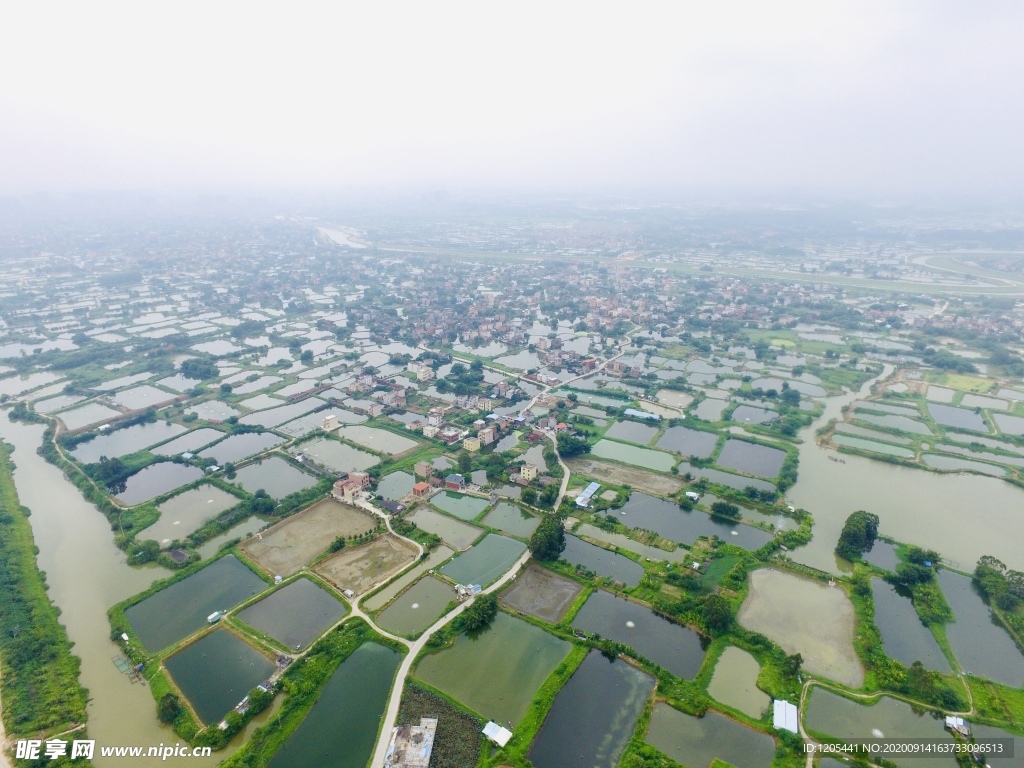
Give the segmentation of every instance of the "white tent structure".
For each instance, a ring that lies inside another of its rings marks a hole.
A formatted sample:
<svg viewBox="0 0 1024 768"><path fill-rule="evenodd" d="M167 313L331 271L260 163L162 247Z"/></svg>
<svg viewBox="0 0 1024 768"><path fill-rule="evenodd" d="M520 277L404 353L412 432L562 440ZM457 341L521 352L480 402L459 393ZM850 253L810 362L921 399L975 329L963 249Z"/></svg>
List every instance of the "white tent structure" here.
<svg viewBox="0 0 1024 768"><path fill-rule="evenodd" d="M788 702L781 700L776 700L772 703L774 708L773 715L773 725L775 729L789 731L793 733L799 733L798 720L798 711L796 706Z"/></svg>
<svg viewBox="0 0 1024 768"><path fill-rule="evenodd" d="M513 736L512 732L490 720L483 729L483 734L500 747L504 747Z"/></svg>

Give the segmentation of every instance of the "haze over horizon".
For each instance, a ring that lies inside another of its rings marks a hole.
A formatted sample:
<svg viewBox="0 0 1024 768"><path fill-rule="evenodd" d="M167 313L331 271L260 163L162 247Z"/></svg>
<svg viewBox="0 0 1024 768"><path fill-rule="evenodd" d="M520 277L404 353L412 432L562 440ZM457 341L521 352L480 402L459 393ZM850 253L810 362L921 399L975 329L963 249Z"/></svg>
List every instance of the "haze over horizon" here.
<svg viewBox="0 0 1024 768"><path fill-rule="evenodd" d="M0 65L7 74L0 92L0 194L117 188L326 187L346 185L510 185L569 187L612 185L775 190L795 187L829 193L1015 195L1023 191L1024 161L1018 138L1024 128L1024 47L1018 45L1024 6L1008 2L966 6L949 2L729 3L618 7L605 4L518 4L512 9L469 3L362 7L299 3L282 12L247 4L176 4L166 10L126 3L11 6L0 34Z"/></svg>

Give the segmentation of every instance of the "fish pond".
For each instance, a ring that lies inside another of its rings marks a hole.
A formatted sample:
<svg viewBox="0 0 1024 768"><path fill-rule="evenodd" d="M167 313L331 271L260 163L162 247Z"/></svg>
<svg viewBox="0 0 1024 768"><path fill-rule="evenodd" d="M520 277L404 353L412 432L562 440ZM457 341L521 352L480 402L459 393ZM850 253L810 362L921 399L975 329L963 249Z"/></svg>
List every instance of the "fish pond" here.
<svg viewBox="0 0 1024 768"><path fill-rule="evenodd" d="M997 621L970 578L947 570L940 570L938 577L939 583L956 619L953 623L946 625L947 637L954 654L965 672L1016 688L1024 686L1024 658L1009 634Z"/></svg>
<svg viewBox="0 0 1024 768"><path fill-rule="evenodd" d="M376 621L379 626L393 633L401 635L416 635L431 626L442 614L446 606L455 599L455 593L451 586L429 575L422 578L394 601L383 611L379 614Z"/></svg>
<svg viewBox="0 0 1024 768"><path fill-rule="evenodd" d="M416 480L410 473L402 471L397 471L389 474L380 479L377 485L376 493L385 499L391 501L396 501L403 498L411 493Z"/></svg>
<svg viewBox="0 0 1024 768"><path fill-rule="evenodd" d="M778 412L770 409L765 409L747 405L739 405L732 413L730 419L735 422L740 423L767 424L778 418Z"/></svg>
<svg viewBox="0 0 1024 768"><path fill-rule="evenodd" d="M896 551L895 545L880 539L876 539L871 549L862 554L862 559L867 563L887 571L894 572L900 561Z"/></svg>
<svg viewBox="0 0 1024 768"><path fill-rule="evenodd" d="M181 540L204 523L239 504L241 500L237 497L210 484L205 483L171 498L159 505L160 517L154 524L140 532L140 539L152 539L164 545L175 539Z"/></svg>
<svg viewBox="0 0 1024 768"><path fill-rule="evenodd" d="M146 467L128 478L123 491L117 494L116 498L127 506L137 505L199 479L204 476L203 470L194 466L169 462L160 462Z"/></svg>
<svg viewBox="0 0 1024 768"><path fill-rule="evenodd" d="M922 460L927 466L944 471L971 471L997 477L1005 476L1006 472L1005 468L981 462L950 456L927 453L922 455Z"/></svg>
<svg viewBox="0 0 1024 768"><path fill-rule="evenodd" d="M483 529L440 513L428 507L419 506L408 519L422 529L439 536L454 549L462 551L469 548L483 533Z"/></svg>
<svg viewBox="0 0 1024 768"><path fill-rule="evenodd" d="M206 625L208 616L216 611L225 611L266 589L268 585L233 555L227 555L184 579L167 587L127 609L125 615L135 633L148 650L157 651L173 644Z"/></svg>
<svg viewBox="0 0 1024 768"><path fill-rule="evenodd" d="M593 456L617 461L658 471L669 472L677 461L672 454L661 451L638 447L608 440L602 439L593 446L591 452Z"/></svg>
<svg viewBox="0 0 1024 768"><path fill-rule="evenodd" d="M770 478L777 476L786 457L786 451L729 437L715 462L722 467Z"/></svg>
<svg viewBox="0 0 1024 768"><path fill-rule="evenodd" d="M250 456L267 450L284 442L284 438L268 432L262 433L244 433L231 436L212 446L202 451L198 454L201 458L212 458L220 465L227 463L236 463Z"/></svg>
<svg viewBox="0 0 1024 768"><path fill-rule="evenodd" d="M95 402L59 413L58 417L68 430L76 430L92 424L104 422L122 416L121 412Z"/></svg>
<svg viewBox="0 0 1024 768"><path fill-rule="evenodd" d="M520 538L529 539L540 522L539 518L527 512L517 505L504 501L498 503L495 507L483 520L483 524Z"/></svg>
<svg viewBox="0 0 1024 768"><path fill-rule="evenodd" d="M911 459L915 457L914 451L904 447L875 441L845 434L834 434L830 440L837 445L850 447L885 455Z"/></svg>
<svg viewBox="0 0 1024 768"><path fill-rule="evenodd" d="M640 564L620 554L602 548L571 535L566 534L566 547L559 558L573 565L583 567L601 576L605 576L631 587L638 586L645 571Z"/></svg>
<svg viewBox="0 0 1024 768"><path fill-rule="evenodd" d="M289 495L312 487L318 483L319 479L298 469L279 456L273 456L248 465L238 470L236 476L232 481L251 493L262 489L273 498L281 499Z"/></svg>
<svg viewBox="0 0 1024 768"><path fill-rule="evenodd" d="M422 658L415 672L416 678L452 697L488 719L514 728L526 713L537 690L570 652L572 645L529 623L499 612L492 623L483 631L459 635L452 647Z"/></svg>
<svg viewBox="0 0 1024 768"><path fill-rule="evenodd" d="M365 643L338 666L301 723L269 761L269 768L365 768L373 751L391 687L401 659L397 652L375 643Z"/></svg>
<svg viewBox="0 0 1024 768"><path fill-rule="evenodd" d="M705 651L701 636L694 631L663 618L648 607L598 589L591 595L573 620L573 626L590 634L594 633L631 647L642 656L681 678L691 679L696 676L704 659Z"/></svg>
<svg viewBox="0 0 1024 768"><path fill-rule="evenodd" d="M716 712L710 711L700 718L683 713L660 701L654 708L645 741L678 763L693 768L708 768L716 758L738 768L769 768L774 758L776 747L775 741L771 736L747 727Z"/></svg>
<svg viewBox="0 0 1024 768"><path fill-rule="evenodd" d="M709 458L714 452L718 438L717 434L680 426L675 426L667 429L656 445L659 448L688 456L700 458Z"/></svg>
<svg viewBox="0 0 1024 768"><path fill-rule="evenodd" d="M246 696L255 686L268 679L275 669L274 662L232 633L224 629L217 629L164 660L164 664L174 681L192 705L201 720L208 725L216 723Z"/></svg>
<svg viewBox="0 0 1024 768"><path fill-rule="evenodd" d="M739 490L745 490L749 485L761 490L772 491L776 490L776 486L770 482L756 478L738 475L733 473L711 468L696 467L684 461L679 464L678 471L680 475L690 474L696 477L705 478L712 482Z"/></svg>
<svg viewBox="0 0 1024 768"><path fill-rule="evenodd" d="M526 549L526 545L519 541L496 534L489 534L479 543L440 568L442 573L460 584L479 584L484 587L492 583L509 570Z"/></svg>
<svg viewBox="0 0 1024 768"><path fill-rule="evenodd" d="M256 630L265 634L292 650L301 650L341 619L348 611L347 607L329 592L306 578L299 578L239 612L238 618Z"/></svg>
<svg viewBox="0 0 1024 768"><path fill-rule="evenodd" d="M393 455L403 453L417 447L419 442L386 430L360 425L345 425L340 427L337 434L344 439L362 446L376 452Z"/></svg>
<svg viewBox="0 0 1024 768"><path fill-rule="evenodd" d="M853 605L842 589L763 567L750 573L750 589L737 617L738 622L745 628L765 635L789 654L801 653L806 670L855 688L863 686L864 672L853 646L855 618Z"/></svg>
<svg viewBox="0 0 1024 768"><path fill-rule="evenodd" d="M912 434L925 435L931 436L931 430L926 424L908 417L889 414L880 415L858 412L853 416L858 421Z"/></svg>
<svg viewBox="0 0 1024 768"><path fill-rule="evenodd" d="M716 700L745 714L754 719L760 719L762 714L771 704L771 697L756 687L757 679L760 672L760 667L756 659L745 651L734 646L727 646L717 661L708 690L709 695Z"/></svg>
<svg viewBox="0 0 1024 768"><path fill-rule="evenodd" d="M949 662L943 653L930 629L918 618L909 592L903 588L894 586L881 579L872 579L874 606L874 622L881 632L884 651L890 657L896 659L909 668L918 660L928 669L948 674L951 670Z"/></svg>
<svg viewBox="0 0 1024 768"><path fill-rule="evenodd" d="M380 458L375 455L330 438L319 438L303 444L289 451L296 456L305 455L315 463L336 473L358 471L363 471L379 463Z"/></svg>
<svg viewBox="0 0 1024 768"><path fill-rule="evenodd" d="M472 521L481 514L489 505L488 500L476 497L445 491L432 497L429 503L439 509L463 520Z"/></svg>
<svg viewBox="0 0 1024 768"><path fill-rule="evenodd" d="M871 706L860 704L823 689L813 689L804 717L805 726L810 730L842 739L888 738L895 739L925 739L951 743L954 739L944 728L943 721L934 717L928 712L916 711L907 703L884 696ZM955 768L958 762L951 756L915 755L904 759L894 758L892 762L901 766L927 768Z"/></svg>
<svg viewBox="0 0 1024 768"><path fill-rule="evenodd" d="M187 433L161 445L151 449L152 453L163 456L174 456L186 452L191 452L208 445L224 437L226 433L210 428L200 428Z"/></svg>
<svg viewBox="0 0 1024 768"><path fill-rule="evenodd" d="M79 444L70 454L79 462L86 464L97 462L103 456L110 458L122 457L181 434L186 429L179 425L160 422L137 424L137 425L98 436L87 442Z"/></svg>
<svg viewBox="0 0 1024 768"><path fill-rule="evenodd" d="M591 651L555 698L550 711L528 753L528 758L536 768L616 768L654 686L655 680L621 660L610 661L597 651Z"/></svg>
<svg viewBox="0 0 1024 768"><path fill-rule="evenodd" d="M559 622L583 587L580 583L555 573L532 562L525 567L502 593L500 599L505 606L513 610L530 615L553 624Z"/></svg>
<svg viewBox="0 0 1024 768"><path fill-rule="evenodd" d="M655 436L659 432L657 427L630 421L615 421L609 429L604 433L607 437L632 443L636 443L642 445L647 445Z"/></svg>
<svg viewBox="0 0 1024 768"><path fill-rule="evenodd" d="M988 433L989 429L981 414L969 409L933 403L928 403L927 408L930 415L940 425L966 430Z"/></svg>
<svg viewBox="0 0 1024 768"><path fill-rule="evenodd" d="M760 548L772 538L771 534L760 529L715 517L699 510L684 511L676 504L638 492L633 492L628 502L620 509L615 511L617 520L630 527L650 530L672 541L691 546L700 536L711 537L716 536L723 540L752 551Z"/></svg>

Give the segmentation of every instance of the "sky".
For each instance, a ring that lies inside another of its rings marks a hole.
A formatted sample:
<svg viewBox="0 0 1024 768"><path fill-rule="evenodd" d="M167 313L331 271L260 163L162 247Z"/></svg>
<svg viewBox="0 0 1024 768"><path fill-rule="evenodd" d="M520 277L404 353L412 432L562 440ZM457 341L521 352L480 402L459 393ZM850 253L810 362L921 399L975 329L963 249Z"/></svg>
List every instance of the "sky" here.
<svg viewBox="0 0 1024 768"><path fill-rule="evenodd" d="M398 186L650 187L887 193L1019 194L1024 186L1024 3L923 1L627 2L287 2L95 2L7 3L0 17L0 194L90 189Z"/></svg>

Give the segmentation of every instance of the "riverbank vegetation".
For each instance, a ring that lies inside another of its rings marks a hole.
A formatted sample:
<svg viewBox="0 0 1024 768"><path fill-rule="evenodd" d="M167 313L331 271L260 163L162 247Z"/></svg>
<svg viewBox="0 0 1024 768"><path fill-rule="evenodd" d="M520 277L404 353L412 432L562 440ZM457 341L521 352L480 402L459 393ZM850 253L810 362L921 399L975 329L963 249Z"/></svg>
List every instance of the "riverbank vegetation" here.
<svg viewBox="0 0 1024 768"><path fill-rule="evenodd" d="M35 558L37 553L26 507L21 507L13 481L9 446L0 442L0 615L3 619L3 631L0 635L0 698L3 704L3 721L9 737L57 733L73 725L85 722L87 692L78 682L80 662L74 654L65 629L58 620L59 611L49 600L44 576L38 569Z"/></svg>

